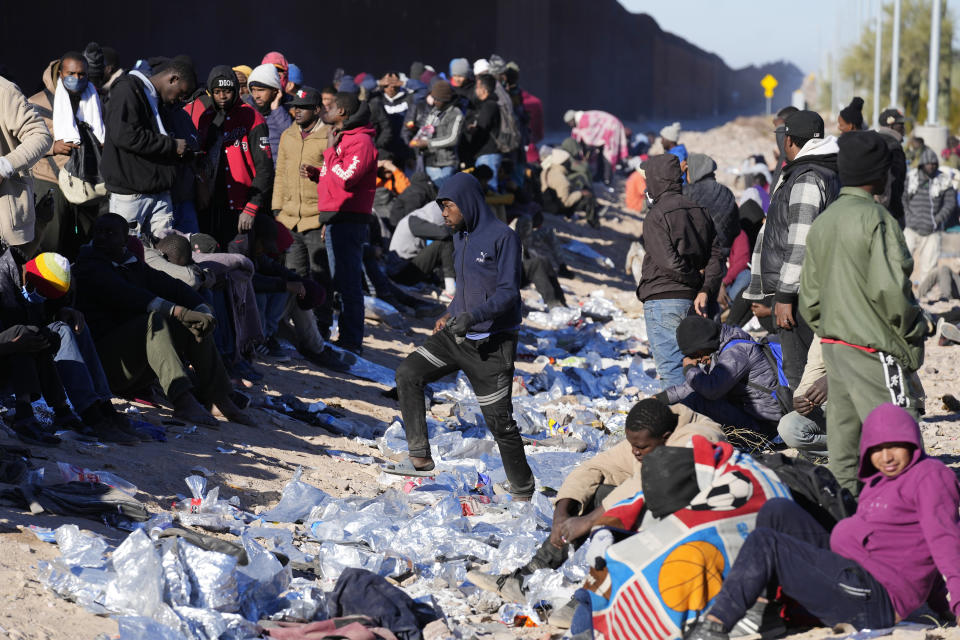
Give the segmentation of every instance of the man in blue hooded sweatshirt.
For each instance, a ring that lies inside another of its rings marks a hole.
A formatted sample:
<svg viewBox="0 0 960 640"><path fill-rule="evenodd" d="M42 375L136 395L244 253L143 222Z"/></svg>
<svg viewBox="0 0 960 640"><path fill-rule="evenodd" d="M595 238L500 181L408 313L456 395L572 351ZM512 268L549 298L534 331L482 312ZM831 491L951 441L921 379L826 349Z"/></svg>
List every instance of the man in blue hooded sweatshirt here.
<svg viewBox="0 0 960 640"><path fill-rule="evenodd" d="M396 373L399 402L407 438L410 461L387 470L406 475L425 475L433 469L424 407L424 385L462 369L472 385L485 420L498 445L508 482L503 488L516 500L530 500L534 491L535 483L513 415L511 392L517 343L517 330L521 322L520 289L522 269L520 240L514 231L497 219L486 204L482 186L472 175L461 173L449 178L441 187L437 198L446 224L454 231L454 258L456 277L456 294L445 315L438 319L432 336L401 363Z"/></svg>

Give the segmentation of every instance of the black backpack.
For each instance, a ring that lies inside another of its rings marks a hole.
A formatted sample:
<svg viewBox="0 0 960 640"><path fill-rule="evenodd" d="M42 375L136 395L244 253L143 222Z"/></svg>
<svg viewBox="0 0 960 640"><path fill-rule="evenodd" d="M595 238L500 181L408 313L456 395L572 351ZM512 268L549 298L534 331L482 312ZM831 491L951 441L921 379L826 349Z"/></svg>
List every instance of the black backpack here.
<svg viewBox="0 0 960 640"><path fill-rule="evenodd" d="M795 502L814 517L827 531L831 531L838 521L854 514L857 506L856 500L848 490L841 487L831 472L824 465L816 465L803 458L792 458L780 453L755 454L754 458L773 471L790 490Z"/></svg>

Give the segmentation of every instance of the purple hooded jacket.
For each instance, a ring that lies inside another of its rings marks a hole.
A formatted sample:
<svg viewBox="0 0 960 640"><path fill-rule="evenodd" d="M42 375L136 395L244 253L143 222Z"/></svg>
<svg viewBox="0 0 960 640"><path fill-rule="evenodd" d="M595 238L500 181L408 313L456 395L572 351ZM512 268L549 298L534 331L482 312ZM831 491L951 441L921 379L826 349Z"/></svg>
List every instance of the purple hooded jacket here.
<svg viewBox="0 0 960 640"><path fill-rule="evenodd" d="M897 614L904 619L926 601L938 612L947 611L946 590L950 591L954 616L960 613L960 492L955 474L941 462L925 455L918 423L903 409L888 403L873 410L864 422L861 437L859 478L865 483L856 513L838 523L831 534L831 549L836 553L858 563L885 587ZM906 469L894 478L887 478L874 467L866 453L871 447L884 443L908 443L915 446L912 460Z"/></svg>

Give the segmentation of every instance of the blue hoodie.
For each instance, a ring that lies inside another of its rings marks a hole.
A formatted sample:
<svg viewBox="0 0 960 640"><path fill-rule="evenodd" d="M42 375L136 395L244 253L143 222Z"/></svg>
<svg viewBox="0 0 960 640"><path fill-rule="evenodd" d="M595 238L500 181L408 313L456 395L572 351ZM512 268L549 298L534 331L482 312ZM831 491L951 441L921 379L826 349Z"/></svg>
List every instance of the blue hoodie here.
<svg viewBox="0 0 960 640"><path fill-rule="evenodd" d="M438 193L438 201L451 200L461 209L466 229L454 234L454 257L457 287L455 296L448 309L452 317L469 311L475 320L470 329L471 333L491 333L514 329L521 324L521 304L519 292L522 274L521 243L516 233L494 215L487 205L481 185L473 176L465 173L457 173L444 182Z"/></svg>

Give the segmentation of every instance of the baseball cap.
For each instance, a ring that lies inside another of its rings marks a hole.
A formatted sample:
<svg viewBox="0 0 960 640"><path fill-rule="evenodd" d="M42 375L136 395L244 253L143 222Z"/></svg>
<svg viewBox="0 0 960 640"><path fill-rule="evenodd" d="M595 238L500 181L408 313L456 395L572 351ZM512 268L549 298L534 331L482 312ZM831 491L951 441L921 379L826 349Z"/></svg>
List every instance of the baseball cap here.
<svg viewBox="0 0 960 640"><path fill-rule="evenodd" d="M290 107L296 107L317 108L321 103L321 96L318 90L311 87L301 87L295 91L293 99L290 103Z"/></svg>
<svg viewBox="0 0 960 640"><path fill-rule="evenodd" d="M804 139L810 139L814 138L821 139L824 137L824 122L820 115L813 111L807 110L802 110L788 115L783 126L783 132L792 137Z"/></svg>

